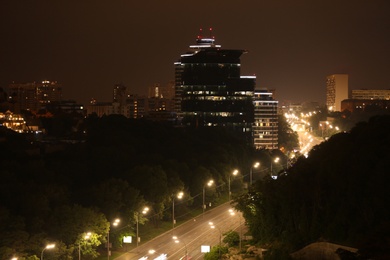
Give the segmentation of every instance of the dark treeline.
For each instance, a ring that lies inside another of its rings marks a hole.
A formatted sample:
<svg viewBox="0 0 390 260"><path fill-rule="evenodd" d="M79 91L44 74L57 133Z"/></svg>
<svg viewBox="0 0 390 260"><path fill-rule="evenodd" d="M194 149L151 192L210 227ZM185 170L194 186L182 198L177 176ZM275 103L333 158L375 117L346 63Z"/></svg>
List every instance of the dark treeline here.
<svg viewBox="0 0 390 260"><path fill-rule="evenodd" d="M288 254L312 242L325 241L351 246L360 249L355 259L390 259L390 164L390 116L374 116L367 122L358 123L349 133L341 133L333 136L327 141L313 148L307 158L301 157L294 166L276 180L266 179L257 182L252 191L239 197L237 207L243 212L254 238L255 242L270 249L269 254L270 258L277 259L288 258Z"/></svg>
<svg viewBox="0 0 390 260"><path fill-rule="evenodd" d="M87 141L73 144L51 143L33 143L1 127L0 140L0 259L9 259L16 254L21 259L36 259L30 256L39 256L44 246L50 242L56 242L56 248L44 259L68 259L77 256L79 243L82 244L83 259L91 259L97 255L99 247L103 250L111 220L117 217L121 218L123 228L127 225L134 227L135 215L144 206L149 206L152 212L147 216L158 227L160 220L169 219L172 194L184 190L187 199L177 207L178 216L195 208L201 208L201 195L203 186L211 177L218 184L207 195L208 201L215 201L226 189L227 176L236 168L244 169L251 164L253 152L249 146L234 134L220 128L205 128L195 129L181 128L140 120L127 119L121 116L109 116L101 118L88 118L83 122ZM83 234L88 231L93 231L93 238L87 244L83 242ZM120 231L127 234L134 234L133 227ZM118 238L110 242L118 243Z"/></svg>

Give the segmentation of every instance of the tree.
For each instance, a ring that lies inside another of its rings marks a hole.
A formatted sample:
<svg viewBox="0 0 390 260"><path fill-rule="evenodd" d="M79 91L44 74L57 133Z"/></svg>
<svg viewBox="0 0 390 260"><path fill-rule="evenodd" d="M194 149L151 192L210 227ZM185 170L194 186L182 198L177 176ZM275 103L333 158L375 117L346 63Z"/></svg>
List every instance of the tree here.
<svg viewBox="0 0 390 260"><path fill-rule="evenodd" d="M230 230L230 231L227 232L223 234L225 236L222 241L230 247L237 246L239 244L240 240L240 238L238 232Z"/></svg>

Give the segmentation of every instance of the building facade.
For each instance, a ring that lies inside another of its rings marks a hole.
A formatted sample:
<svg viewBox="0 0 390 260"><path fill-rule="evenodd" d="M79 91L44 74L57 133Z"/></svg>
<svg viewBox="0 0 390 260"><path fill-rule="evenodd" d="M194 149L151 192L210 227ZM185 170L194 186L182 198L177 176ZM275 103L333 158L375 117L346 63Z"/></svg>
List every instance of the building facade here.
<svg viewBox="0 0 390 260"><path fill-rule="evenodd" d="M342 101L341 109L343 111L347 110L351 112L378 112L380 111L385 112L389 112L390 110L390 100L388 99L347 99Z"/></svg>
<svg viewBox="0 0 390 260"><path fill-rule="evenodd" d="M390 100L390 89L375 90L367 89L361 89L359 90L352 90L352 94L351 99L368 100Z"/></svg>
<svg viewBox="0 0 390 260"><path fill-rule="evenodd" d="M278 101L274 100L271 92L267 90L256 90L254 93L254 112L253 135L253 142L256 149L278 149Z"/></svg>
<svg viewBox="0 0 390 260"><path fill-rule="evenodd" d="M204 37L201 35L197 37L195 45L191 45L188 52L182 55L179 60L175 63L175 109L182 125L195 127L214 126L220 126L227 127L250 136L253 122L253 94L256 78L255 76L241 76L240 67L241 69L240 56L247 52L243 50L232 50L222 49L220 45L216 45L214 37Z"/></svg>
<svg viewBox="0 0 390 260"><path fill-rule="evenodd" d="M331 112L337 111L341 112L341 102L344 100L349 98L348 78L348 74L335 74L327 77L326 86L327 86L326 93L326 103L328 111L333 111Z"/></svg>
<svg viewBox="0 0 390 260"><path fill-rule="evenodd" d="M37 111L43 107L47 104L53 102L61 102L62 98L62 86L58 82L54 81L48 81L46 80L41 82L21 83L11 83L8 88L9 97L8 101L12 104L11 108L15 113L19 113L23 110Z"/></svg>

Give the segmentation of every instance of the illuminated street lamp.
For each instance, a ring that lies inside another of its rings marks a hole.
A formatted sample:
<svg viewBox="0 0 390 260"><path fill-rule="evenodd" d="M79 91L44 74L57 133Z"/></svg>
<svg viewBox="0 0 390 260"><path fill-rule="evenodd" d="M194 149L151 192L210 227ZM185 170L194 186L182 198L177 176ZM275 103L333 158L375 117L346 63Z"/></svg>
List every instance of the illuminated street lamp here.
<svg viewBox="0 0 390 260"><path fill-rule="evenodd" d="M229 203L231 199L231 175L229 175L228 178L228 191L229 195L228 193L229 197L228 195L229 199ZM236 169L235 169L232 174L234 176L236 176L238 174L238 170Z"/></svg>
<svg viewBox="0 0 390 260"><path fill-rule="evenodd" d="M53 249L55 246L55 244L50 244L46 245L45 249L44 247L41 253L41 260L43 260L43 255L45 250L48 249Z"/></svg>
<svg viewBox="0 0 390 260"><path fill-rule="evenodd" d="M239 219L240 232L239 245L239 249L241 252L242 244L242 228L241 217L238 213ZM235 216L236 215L233 209L229 209L229 213L231 216Z"/></svg>
<svg viewBox="0 0 390 260"><path fill-rule="evenodd" d="M280 159L281 158L277 157L272 161L274 162L271 161L271 178L273 176L273 162L275 163L278 163Z"/></svg>
<svg viewBox="0 0 390 260"><path fill-rule="evenodd" d="M186 243L183 241L178 240L178 237L176 236L171 237L174 239L175 243L178 243L183 242L185 246L185 260L189 259L188 258L188 252Z"/></svg>
<svg viewBox="0 0 390 260"><path fill-rule="evenodd" d="M107 235L107 259L109 260L110 258L110 245L109 241L110 227L109 227ZM112 224L115 227L119 225L120 221L121 220L117 218L117 220L116 218Z"/></svg>
<svg viewBox="0 0 390 260"><path fill-rule="evenodd" d="M220 228L213 224L215 223L212 222L207 223L209 224L210 228L214 229L217 228L219 232L219 259L221 259L221 251L222 237L222 233L220 229Z"/></svg>
<svg viewBox="0 0 390 260"><path fill-rule="evenodd" d="M202 204L203 210L203 215L202 215L204 218L205 207L206 209L205 200L205 189L206 185L209 186L209 187L213 185L214 181L212 180L211 179L208 183L203 186L203 206Z"/></svg>
<svg viewBox="0 0 390 260"><path fill-rule="evenodd" d="M136 246L137 248L140 240L139 235L139 215L140 213L138 212L136 212ZM148 214L146 213L150 210L149 209L148 207L144 207L144 208L141 213L144 214L142 215Z"/></svg>
<svg viewBox="0 0 390 260"><path fill-rule="evenodd" d="M81 239L79 242L78 252L79 260L81 260ZM88 240L90 238L91 234L91 232L87 232L85 236L84 237L85 240Z"/></svg>
<svg viewBox="0 0 390 260"><path fill-rule="evenodd" d="M261 165L259 164L261 163L257 162L253 164L250 169L250 186L252 186L253 174L253 168L257 168Z"/></svg>
<svg viewBox="0 0 390 260"><path fill-rule="evenodd" d="M175 228L176 219L175 221L175 196L172 196L172 227L173 225L172 231L173 233L173 229ZM184 193L183 192L179 192L177 195L178 200L179 199L182 199L184 195Z"/></svg>

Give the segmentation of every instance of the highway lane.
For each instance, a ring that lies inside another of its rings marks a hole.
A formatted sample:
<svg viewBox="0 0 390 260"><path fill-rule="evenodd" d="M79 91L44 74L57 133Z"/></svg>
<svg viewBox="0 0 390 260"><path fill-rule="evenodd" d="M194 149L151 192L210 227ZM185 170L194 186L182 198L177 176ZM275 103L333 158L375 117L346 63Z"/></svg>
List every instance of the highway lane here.
<svg viewBox="0 0 390 260"><path fill-rule="evenodd" d="M161 235L147 242L119 257L115 258L115 260L137 260L144 256L148 256L148 259L153 259L160 254L167 254L168 259L177 260L185 256L186 248L188 255L192 260L199 259L203 259L204 253L201 253L201 245L207 245L214 246L220 244L220 235L230 230L235 230L239 231L240 222L244 223L243 219L239 213L233 216L228 212L232 207L228 202L222 205L205 212L204 216L201 215ZM148 252L151 248L157 252L153 255L149 255ZM216 228L212 229L208 223L213 222ZM173 236L177 237L180 243L175 243Z"/></svg>

